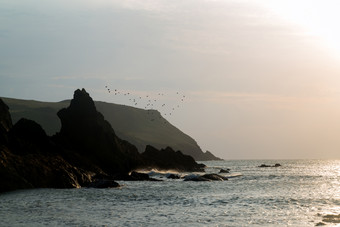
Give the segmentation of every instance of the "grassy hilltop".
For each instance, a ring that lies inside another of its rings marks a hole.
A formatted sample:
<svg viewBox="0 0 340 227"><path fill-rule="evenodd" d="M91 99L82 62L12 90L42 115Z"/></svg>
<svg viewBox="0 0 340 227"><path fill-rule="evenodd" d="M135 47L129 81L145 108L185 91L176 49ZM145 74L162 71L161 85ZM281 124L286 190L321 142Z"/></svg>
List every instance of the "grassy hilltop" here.
<svg viewBox="0 0 340 227"><path fill-rule="evenodd" d="M111 125L119 137L130 142L136 146L141 153L145 150L146 145L151 145L159 149L169 146L176 150L181 150L184 154L191 155L196 160L213 160L217 158L208 152L204 153L198 145L195 140L190 137L168 122L162 117L158 111L154 110L146 110L117 104L95 101L96 109L103 114L105 118ZM61 125L60 121L57 115L57 111L70 105L70 100L58 102L43 102L31 100L26 100L7 98L2 98L9 107L13 122L17 122L20 118L27 118L35 121L41 125L49 136L59 132Z"/></svg>

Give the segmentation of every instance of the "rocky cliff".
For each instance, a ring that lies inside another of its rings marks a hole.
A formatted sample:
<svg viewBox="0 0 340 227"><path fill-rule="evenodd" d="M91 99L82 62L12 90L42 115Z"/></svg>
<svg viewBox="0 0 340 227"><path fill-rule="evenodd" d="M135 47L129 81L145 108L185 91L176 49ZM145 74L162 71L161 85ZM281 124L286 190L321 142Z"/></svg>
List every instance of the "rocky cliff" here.
<svg viewBox="0 0 340 227"><path fill-rule="evenodd" d="M152 180L136 173L130 174L133 170L138 169L158 168L163 170L172 169L183 171L202 171L203 166L196 163L192 157L174 151L170 148L161 151L149 146L143 154L139 153L135 146L126 141L120 139L115 133L111 126L97 110L92 99L86 91L82 89L75 92L69 107L61 109L58 113L62 126L60 132L50 138L40 125L30 119L20 119L16 124L12 125L11 117L8 111L8 107L0 98L0 178L2 182L0 186L0 192L24 188L68 188L85 186L100 187L111 187L119 185L112 180Z"/></svg>
<svg viewBox="0 0 340 227"><path fill-rule="evenodd" d="M18 189L29 188L40 188L44 187L59 188L68 188L79 187L88 183L91 181L91 173L75 167L71 165L66 161L57 152L61 149L51 141L43 130L40 125L30 120L22 119L13 126L11 124L11 119L8 111L8 107L0 100L0 132L0 137L7 138L0 143L0 177L1 181L0 188L0 192Z"/></svg>
<svg viewBox="0 0 340 227"><path fill-rule="evenodd" d="M117 136L122 139L127 141L136 146L140 153L144 151L147 145L160 149L170 146L175 150L180 150L184 154L192 156L196 160L217 160L219 159L209 152L203 152L194 139L169 123L164 124L165 120L157 110L148 110L140 109L128 106L96 101L94 101L96 108L113 127ZM31 119L39 123L46 131L48 135L53 135L59 131L61 127L61 123L57 116L57 111L70 105L70 100L55 103L47 102L41 102L29 100L21 100L17 99L3 98L5 102L9 105L11 114L13 118L13 122L17 122L21 118L26 118ZM151 122L150 115L154 116L155 120Z"/></svg>
<svg viewBox="0 0 340 227"><path fill-rule="evenodd" d="M104 118L102 114L98 112L92 99L86 91L77 89L74 94L74 97L71 102L69 107L63 109L58 112L58 117L60 118L62 126L60 132L52 138L66 149L74 151L79 158L76 162L86 168L90 168L93 164L99 167L109 174L123 173L127 173L138 167L143 162L135 146L117 137L111 126Z"/></svg>
<svg viewBox="0 0 340 227"><path fill-rule="evenodd" d="M153 168L161 170L170 170L168 169L180 171L197 172L204 172L204 165L196 163L194 159L191 156L185 155L180 151L175 152L172 148L168 147L164 149L159 150L153 147L148 145L142 155L143 158L148 161L148 168Z"/></svg>

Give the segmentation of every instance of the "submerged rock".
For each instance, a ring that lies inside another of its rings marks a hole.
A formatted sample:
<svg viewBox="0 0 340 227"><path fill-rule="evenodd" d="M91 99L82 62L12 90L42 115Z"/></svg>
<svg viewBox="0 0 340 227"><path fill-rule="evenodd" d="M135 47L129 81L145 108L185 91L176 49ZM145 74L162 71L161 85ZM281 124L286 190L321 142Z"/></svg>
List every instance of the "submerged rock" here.
<svg viewBox="0 0 340 227"><path fill-rule="evenodd" d="M222 175L214 174L206 174L201 177L214 181L221 181L228 180L228 178L226 177L220 176Z"/></svg>
<svg viewBox="0 0 340 227"><path fill-rule="evenodd" d="M184 177L184 181L221 181L228 180L228 178L217 174L207 174L203 175L191 174Z"/></svg>
<svg viewBox="0 0 340 227"><path fill-rule="evenodd" d="M212 181L206 178L204 178L200 175L194 174L188 174L190 175L186 175L184 178L184 181Z"/></svg>
<svg viewBox="0 0 340 227"><path fill-rule="evenodd" d="M220 169L219 173L230 173L230 169Z"/></svg>
<svg viewBox="0 0 340 227"><path fill-rule="evenodd" d="M281 164L277 163L274 165L261 164L260 166L257 166L261 168L272 167L281 167Z"/></svg>

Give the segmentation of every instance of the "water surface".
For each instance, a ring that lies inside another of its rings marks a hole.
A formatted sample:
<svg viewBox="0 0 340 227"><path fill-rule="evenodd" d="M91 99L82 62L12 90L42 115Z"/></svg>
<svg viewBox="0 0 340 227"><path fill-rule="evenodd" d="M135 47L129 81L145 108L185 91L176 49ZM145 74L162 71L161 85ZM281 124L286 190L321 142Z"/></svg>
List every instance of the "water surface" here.
<svg viewBox="0 0 340 227"><path fill-rule="evenodd" d="M243 174L224 182L185 182L181 180L166 180L162 182L118 182L124 187L113 189L91 189L87 188L75 189L45 189L23 190L0 194L0 226L146 226L288 226L313 226L322 221L323 216L329 214L340 214L340 160L241 160L237 161L218 161L204 162L208 167L205 171L217 173L221 168L230 168L232 175ZM258 168L262 163L269 164L281 163L283 167L273 168ZM336 221L323 223L330 225L336 225Z"/></svg>

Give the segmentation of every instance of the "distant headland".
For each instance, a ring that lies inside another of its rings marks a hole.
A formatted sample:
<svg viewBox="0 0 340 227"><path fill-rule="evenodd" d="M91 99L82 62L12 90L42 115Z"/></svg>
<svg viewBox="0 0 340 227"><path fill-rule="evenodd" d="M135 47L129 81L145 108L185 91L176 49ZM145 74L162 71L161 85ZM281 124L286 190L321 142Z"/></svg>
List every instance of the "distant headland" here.
<svg viewBox="0 0 340 227"><path fill-rule="evenodd" d="M196 161L221 160L208 151L203 152L195 140L164 119L160 113L156 110L139 109L134 107L98 101L93 101L96 108L112 126L117 136L122 139L128 141L136 147L140 153L144 151L148 144L158 149L162 149L168 146L175 150L179 150L186 154L192 156ZM59 110L70 105L71 100L67 100L59 102L43 102L31 100L27 100L7 98L2 98L5 103L9 106L9 110L14 124L22 118L26 118L34 121L41 125L49 137L60 131L61 127L61 122L57 115ZM152 121L150 120L152 115Z"/></svg>

